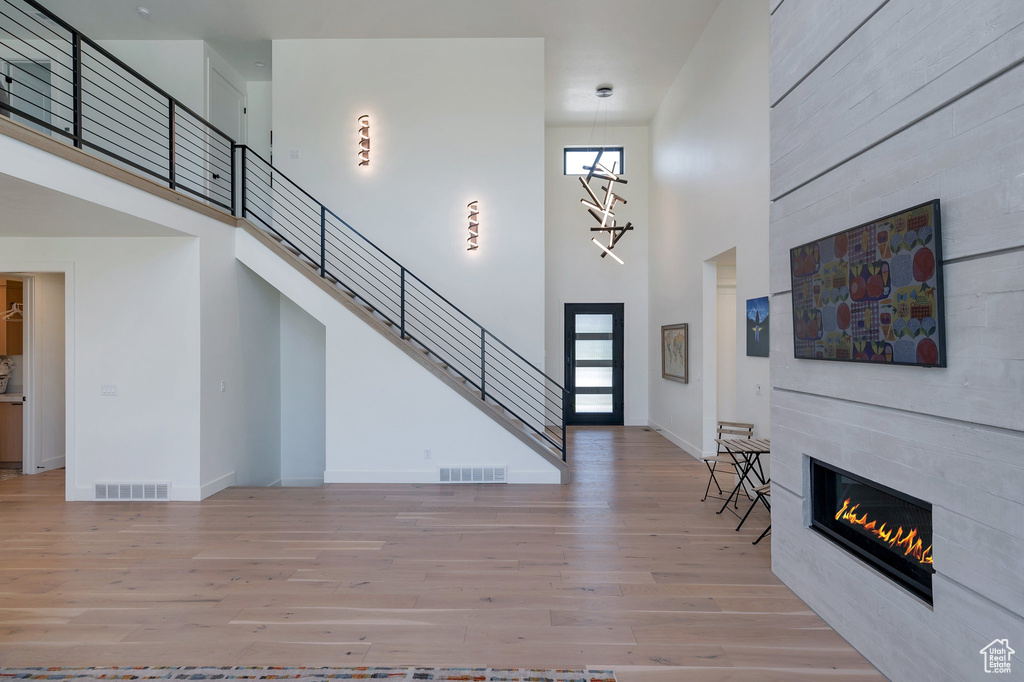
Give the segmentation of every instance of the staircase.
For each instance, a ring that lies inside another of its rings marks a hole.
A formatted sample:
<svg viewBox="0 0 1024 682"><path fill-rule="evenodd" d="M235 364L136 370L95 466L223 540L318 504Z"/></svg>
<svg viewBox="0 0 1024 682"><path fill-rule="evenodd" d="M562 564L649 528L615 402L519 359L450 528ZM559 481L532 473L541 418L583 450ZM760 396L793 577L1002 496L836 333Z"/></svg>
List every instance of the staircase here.
<svg viewBox="0 0 1024 682"><path fill-rule="evenodd" d="M560 470L563 483L568 481L563 410L564 388L315 199L246 145L236 145L237 163L243 170L239 223L241 227L324 289L343 305Z"/></svg>
<svg viewBox="0 0 1024 682"><path fill-rule="evenodd" d="M0 0L0 47L23 63L47 63L50 71L50 82L42 81L29 70L11 66L0 93L0 115L15 119L1 127L9 131L15 121L22 140L32 127L46 143L37 145L52 152L55 139L82 150L76 153L61 144L60 156L98 157L197 202L200 209L227 217L326 291L341 304L558 469L563 483L568 482L564 413L566 394L563 387L377 246L247 146L241 145L34 0Z"/></svg>

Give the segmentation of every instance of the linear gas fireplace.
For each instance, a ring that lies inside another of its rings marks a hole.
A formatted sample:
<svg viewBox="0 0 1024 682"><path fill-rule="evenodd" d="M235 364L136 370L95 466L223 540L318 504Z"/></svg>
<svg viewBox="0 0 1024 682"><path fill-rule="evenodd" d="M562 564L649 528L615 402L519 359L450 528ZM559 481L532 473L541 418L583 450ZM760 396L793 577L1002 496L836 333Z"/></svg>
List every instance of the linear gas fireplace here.
<svg viewBox="0 0 1024 682"><path fill-rule="evenodd" d="M931 603L932 599L932 509L930 504L887 487L812 459L811 466L812 527Z"/></svg>

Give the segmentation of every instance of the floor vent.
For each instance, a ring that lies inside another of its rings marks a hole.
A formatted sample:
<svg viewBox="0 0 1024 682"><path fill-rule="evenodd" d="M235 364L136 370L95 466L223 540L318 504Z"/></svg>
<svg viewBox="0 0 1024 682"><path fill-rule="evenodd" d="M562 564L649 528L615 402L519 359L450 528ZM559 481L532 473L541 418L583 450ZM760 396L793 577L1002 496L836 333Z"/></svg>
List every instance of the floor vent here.
<svg viewBox="0 0 1024 682"><path fill-rule="evenodd" d="M169 483L97 483L95 487L95 500L102 501L169 501Z"/></svg>
<svg viewBox="0 0 1024 682"><path fill-rule="evenodd" d="M439 482L444 483L507 483L507 468L503 467L439 467Z"/></svg>

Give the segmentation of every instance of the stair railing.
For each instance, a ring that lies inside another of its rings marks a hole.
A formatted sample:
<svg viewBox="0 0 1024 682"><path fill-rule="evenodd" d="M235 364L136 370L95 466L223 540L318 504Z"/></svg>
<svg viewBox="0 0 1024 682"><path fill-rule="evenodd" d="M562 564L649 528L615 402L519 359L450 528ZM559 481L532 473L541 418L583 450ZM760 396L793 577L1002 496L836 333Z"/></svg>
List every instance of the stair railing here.
<svg viewBox="0 0 1024 682"><path fill-rule="evenodd" d="M565 462L565 415L567 395L564 388L250 149L230 137L35 0L0 0L0 114L203 202L247 219L270 231L323 278L351 293L378 317L394 326L397 334L433 356L493 408L522 423L540 442L555 448Z"/></svg>
<svg viewBox="0 0 1024 682"><path fill-rule="evenodd" d="M33 0L0 0L0 89L0 114L111 162L148 177L218 208L234 213L234 140L75 28Z"/></svg>
<svg viewBox="0 0 1024 682"><path fill-rule="evenodd" d="M488 403L499 408L531 430L540 441L556 449L565 462L565 391L563 387L312 196L248 146L238 145L242 172L240 216L269 231L319 275L365 303L376 316L390 324L402 338L413 342L443 363Z"/></svg>

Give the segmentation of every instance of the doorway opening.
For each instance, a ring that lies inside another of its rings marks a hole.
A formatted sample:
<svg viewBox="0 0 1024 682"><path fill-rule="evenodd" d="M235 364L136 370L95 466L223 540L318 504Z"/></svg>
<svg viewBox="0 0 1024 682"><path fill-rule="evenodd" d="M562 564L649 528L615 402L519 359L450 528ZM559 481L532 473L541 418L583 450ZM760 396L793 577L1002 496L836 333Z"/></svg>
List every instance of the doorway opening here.
<svg viewBox="0 0 1024 682"><path fill-rule="evenodd" d="M717 301L716 310L716 383L717 388L716 405L717 421L737 421L737 397L738 305L737 298L735 249L731 249L717 259L716 278Z"/></svg>
<svg viewBox="0 0 1024 682"><path fill-rule="evenodd" d="M0 468L4 478L22 474L33 474L65 466L66 435L65 306L65 275L61 273L0 273L0 409Z"/></svg>
<svg viewBox="0 0 1024 682"><path fill-rule="evenodd" d="M737 342L738 314L736 284L736 249L733 247L704 262L702 282L702 350L701 367L703 375L702 408L702 450L704 455L713 455L718 450L715 441L717 421L736 421L737 404Z"/></svg>
<svg viewBox="0 0 1024 682"><path fill-rule="evenodd" d="M9 59L0 59L0 86L5 91L0 94L3 98L4 103L26 114L25 116L4 111L3 114L46 135L50 135L51 131L46 127L52 124L52 115L51 108L54 103L51 93L51 63L47 60Z"/></svg>
<svg viewBox="0 0 1024 682"><path fill-rule="evenodd" d="M566 303L565 308L565 385L568 397L565 415L567 424L622 425L624 420L624 352L624 303L598 303L574 304Z"/></svg>

